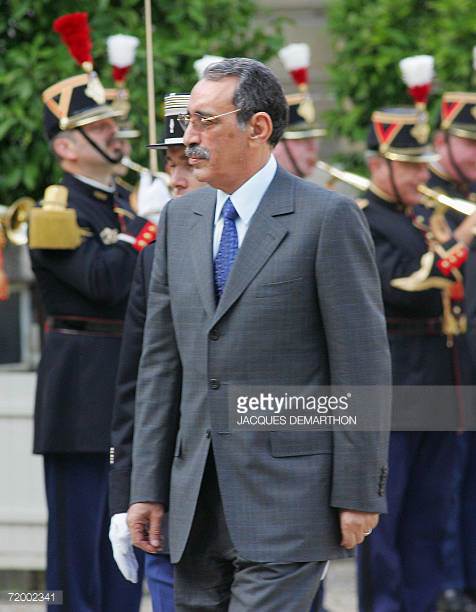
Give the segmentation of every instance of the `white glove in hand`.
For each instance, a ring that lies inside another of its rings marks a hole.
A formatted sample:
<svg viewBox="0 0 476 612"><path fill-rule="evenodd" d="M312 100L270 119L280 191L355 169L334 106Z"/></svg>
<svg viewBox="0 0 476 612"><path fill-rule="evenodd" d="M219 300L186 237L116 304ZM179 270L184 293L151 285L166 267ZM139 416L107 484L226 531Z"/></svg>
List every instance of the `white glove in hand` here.
<svg viewBox="0 0 476 612"><path fill-rule="evenodd" d="M149 172L142 172L140 179L137 200L137 210L139 215L152 221L156 222L161 211L165 205L171 198L170 192L162 179L158 178L154 179Z"/></svg>
<svg viewBox="0 0 476 612"><path fill-rule="evenodd" d="M138 563L135 556L127 523L127 513L120 513L112 516L109 531L109 537L112 547L114 560L123 576L129 581L134 583L138 583Z"/></svg>

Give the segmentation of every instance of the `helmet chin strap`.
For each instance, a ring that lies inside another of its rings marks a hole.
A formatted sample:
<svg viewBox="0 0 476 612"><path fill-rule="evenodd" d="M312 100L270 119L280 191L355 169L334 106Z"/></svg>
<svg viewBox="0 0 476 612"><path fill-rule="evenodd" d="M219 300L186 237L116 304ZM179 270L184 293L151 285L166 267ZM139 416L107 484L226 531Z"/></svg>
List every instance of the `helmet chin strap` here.
<svg viewBox="0 0 476 612"><path fill-rule="evenodd" d="M84 131L82 127L75 128L80 132L87 142L109 163L114 165L120 162L123 156L121 152L117 157L113 157L109 155Z"/></svg>
<svg viewBox="0 0 476 612"><path fill-rule="evenodd" d="M391 161L387 158L385 158L388 166L391 184L395 194L397 201L401 204L405 204L402 200L401 195L396 184L393 166Z"/></svg>
<svg viewBox="0 0 476 612"><path fill-rule="evenodd" d="M296 175L301 178L305 178L305 176L302 171L299 167L297 163L297 162L292 154L287 142L284 138L281 142L282 142L287 155L289 160L290 161Z"/></svg>
<svg viewBox="0 0 476 612"><path fill-rule="evenodd" d="M471 180L464 173L461 169L456 161L451 144L449 131L444 131L445 138L445 142L447 146L449 160L451 165L453 169L457 175L461 184L461 189L464 194L468 193L470 189L469 187Z"/></svg>

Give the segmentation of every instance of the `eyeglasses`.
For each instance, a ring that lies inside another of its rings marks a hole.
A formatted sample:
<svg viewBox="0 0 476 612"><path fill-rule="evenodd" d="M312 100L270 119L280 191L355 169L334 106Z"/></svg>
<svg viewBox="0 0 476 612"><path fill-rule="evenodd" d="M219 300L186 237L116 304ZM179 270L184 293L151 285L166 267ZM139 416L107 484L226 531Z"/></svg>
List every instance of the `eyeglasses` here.
<svg viewBox="0 0 476 612"><path fill-rule="evenodd" d="M177 120L181 127L185 131L191 123L194 129L202 131L211 125L213 121L219 118L236 113L242 110L239 108L230 111L213 116L205 117L198 113L186 114L181 114L177 115Z"/></svg>

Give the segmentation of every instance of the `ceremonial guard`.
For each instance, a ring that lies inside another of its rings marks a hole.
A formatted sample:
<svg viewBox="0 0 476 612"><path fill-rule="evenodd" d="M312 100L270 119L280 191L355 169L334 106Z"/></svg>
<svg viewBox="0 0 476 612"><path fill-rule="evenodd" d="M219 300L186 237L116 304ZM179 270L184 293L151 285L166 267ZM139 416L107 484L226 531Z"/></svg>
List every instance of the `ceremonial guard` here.
<svg viewBox="0 0 476 612"><path fill-rule="evenodd" d="M456 234L468 249L468 259L464 268L465 288L465 309L468 320L468 343L472 353L472 360L469 384L475 385L476 379L476 247L474 236L476 225L476 215L471 213L471 202L476 202L476 118L476 92L444 92L442 96L440 126L434 140L435 149L440 155L440 159L430 167L431 174L428 186L440 193L451 197L467 199L467 216L448 208L444 213L450 225L460 224ZM458 460L454 484L455 503L449 516L448 533L445 539L442 553L446 566L445 587L438 604L438 612L476 612L476 533L474 522L476 511L476 438L474 432L470 431L458 435ZM472 209L476 211L476 203Z"/></svg>
<svg viewBox="0 0 476 612"><path fill-rule="evenodd" d="M392 358L393 379L396 395L394 410L398 421L399 410L406 407L398 404L398 387L405 385L455 385L459 383L455 337L465 329L461 311L461 278L459 269L464 261L464 248L449 236L448 242L433 250L432 230L415 211L421 197L417 187L429 179L427 164L438 159L428 148L429 127L424 104L429 94L433 67L432 58L426 58L423 79L407 83L416 95L416 108L389 108L373 112L368 140L368 161L372 182L362 204L373 236L380 275ZM384 515L371 537L359 548L358 567L359 607L361 612L388 612L392 610L433 611L444 579L444 569L441 557L441 541L451 504L451 483L456 459L456 435L452 432L426 431L395 431L391 433L388 490L389 513ZM420 409L416 401L414 410Z"/></svg>
<svg viewBox="0 0 476 612"><path fill-rule="evenodd" d="M45 130L51 147L64 173L61 185L49 187L39 207L33 210L30 223L30 244L32 265L46 313L45 340L38 372L35 412L34 452L44 455L46 491L49 512L47 589L63 591L63 606L57 608L70 612L132 612L139 609L141 586L128 584L115 565L107 536L108 524L107 492L111 419L123 319L137 255L155 236L155 225L133 214L127 201L118 199L113 180L113 168L122 156L122 148L116 137L117 126L114 118L122 114L106 102L103 88L93 68L87 13L77 13L56 19L54 29L60 34L73 56L86 72L54 84L43 92Z"/></svg>
<svg viewBox="0 0 476 612"><path fill-rule="evenodd" d="M132 546L126 518L130 495L130 479L132 464L132 448L136 386L147 306L148 290L154 254L154 245L148 245L139 256L131 290L125 321L124 334L119 363L116 398L113 415L110 484L110 509L112 514L110 536L115 558L119 568L125 577L132 582L138 582L138 565ZM189 95L170 94L164 99L165 131L163 142L149 146L165 151L166 167L169 174L174 197L178 197L205 185L194 178L192 168L188 163L183 142L183 130L177 118L187 112ZM168 553L154 555L146 554L145 569L154 612L173 612L173 573Z"/></svg>
<svg viewBox="0 0 476 612"><path fill-rule="evenodd" d="M476 203L476 92L445 92L442 97L440 130L435 137L435 148L440 155L440 159L437 164L431 164L431 175L428 185L439 192L451 196L468 200ZM466 291L465 302L469 325L470 337L474 358L476 364L476 289L476 260L474 236L473 229L476 223L473 214L460 229L461 238L469 248L469 259L466 269ZM449 210L446 214L460 222L464 217ZM472 212L469 206L468 213Z"/></svg>
<svg viewBox="0 0 476 612"><path fill-rule="evenodd" d="M280 141L274 149L274 154L279 164L288 171L301 178L309 178L315 171L319 153L319 139L326 134L326 130L317 124L316 109L310 94L309 87L310 47L305 43L295 43L285 47L279 51L279 56L285 68L289 73L298 88L298 92L285 96L289 106L289 123Z"/></svg>

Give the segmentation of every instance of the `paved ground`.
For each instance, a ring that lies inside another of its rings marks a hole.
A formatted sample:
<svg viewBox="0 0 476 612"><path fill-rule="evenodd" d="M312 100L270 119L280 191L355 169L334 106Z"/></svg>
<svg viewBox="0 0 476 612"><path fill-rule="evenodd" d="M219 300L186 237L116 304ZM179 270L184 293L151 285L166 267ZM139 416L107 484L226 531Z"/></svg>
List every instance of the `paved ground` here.
<svg viewBox="0 0 476 612"><path fill-rule="evenodd" d="M335 562L331 564L328 575L327 582L327 589L325 603L327 609L331 612L357 612L356 580L355 575L355 564L354 560L350 559Z"/></svg>
<svg viewBox="0 0 476 612"><path fill-rule="evenodd" d="M326 581L326 596L325 605L328 612L357 612L355 589L355 573L353 560L345 560L334 562L330 567ZM36 605L4 605L0 603L0 612L44 612L44 607ZM150 599L146 596L141 607L141 612L152 612L152 608L150 603Z"/></svg>

